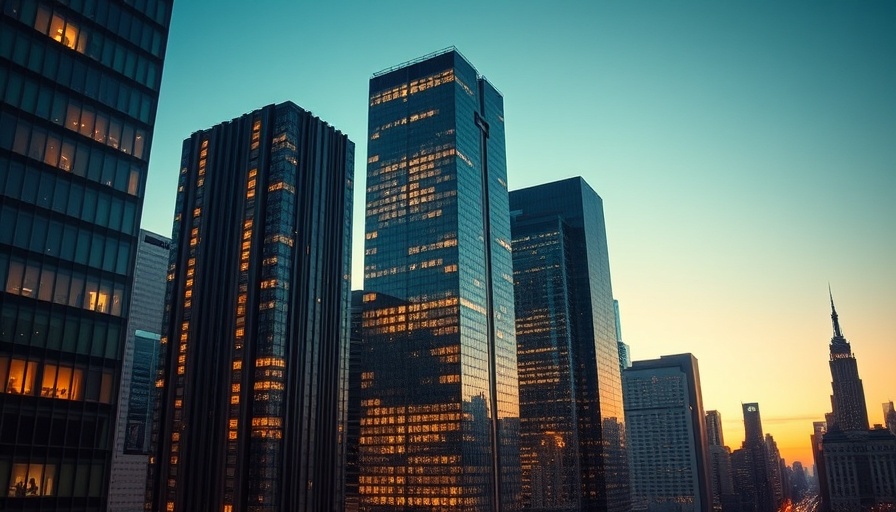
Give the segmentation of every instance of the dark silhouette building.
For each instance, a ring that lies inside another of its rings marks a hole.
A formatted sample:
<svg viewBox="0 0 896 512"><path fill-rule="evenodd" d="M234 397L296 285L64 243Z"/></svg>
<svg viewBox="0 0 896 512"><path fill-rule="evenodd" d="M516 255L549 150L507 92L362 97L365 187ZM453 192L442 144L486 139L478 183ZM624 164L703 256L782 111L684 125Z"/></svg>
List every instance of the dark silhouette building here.
<svg viewBox="0 0 896 512"><path fill-rule="evenodd" d="M370 79L363 324L359 458L359 508L364 511L510 511L519 508L519 418L512 268L504 137L503 97L456 49L452 48L377 73Z"/></svg>
<svg viewBox="0 0 896 512"><path fill-rule="evenodd" d="M731 454L729 447L724 444L724 440L721 416L718 410L706 411L706 422L710 471L713 494L713 510L737 511L739 499L734 492L734 486L732 477Z"/></svg>
<svg viewBox="0 0 896 512"><path fill-rule="evenodd" d="M621 323L619 307L619 301L614 299L614 306L616 329L617 346L619 353L619 358L620 372L631 366L631 351L630 346L623 341L621 330Z"/></svg>
<svg viewBox="0 0 896 512"><path fill-rule="evenodd" d="M142 512L144 507L144 497L149 459L154 403L154 393L166 292L170 239L141 229L135 267L131 302L128 314L127 336L119 395L113 459L108 502L108 512Z"/></svg>
<svg viewBox="0 0 896 512"><path fill-rule="evenodd" d="M830 345L830 363L833 393L831 397L833 410L822 438L820 450L816 447L818 431L813 442L817 464L820 456L824 459L819 472L819 480L825 479L825 484L821 485L823 506L833 512L891 510L896 508L896 435L880 426L870 431L863 388L857 367L857 362L841 329L838 316L831 296L833 335Z"/></svg>
<svg viewBox="0 0 896 512"><path fill-rule="evenodd" d="M774 512L777 508L772 480L769 469L769 456L763 433L758 403L742 403L745 431L745 439L740 449L733 451L731 459L735 492L740 496L740 511L745 512Z"/></svg>
<svg viewBox="0 0 896 512"><path fill-rule="evenodd" d="M851 431L856 430L868 430L869 426L866 403L864 394L863 385L858 373L857 362L851 351L851 346L842 333L833 300L831 295L832 320L834 335L831 340L830 347L830 366L833 392L831 398L834 421L831 430Z"/></svg>
<svg viewBox="0 0 896 512"><path fill-rule="evenodd" d="M131 2L104 0L88 1L6 0L0 10L0 296L0 472L1 510L105 510L113 450L117 389L121 371L146 177L170 17L170 0Z"/></svg>
<svg viewBox="0 0 896 512"><path fill-rule="evenodd" d="M661 512L673 510L681 512L709 512L713 510L713 501L709 447L697 359L691 354L678 354L651 360L635 361L622 375L631 481L632 511Z"/></svg>
<svg viewBox="0 0 896 512"><path fill-rule="evenodd" d="M531 510L627 510L629 505L625 435L615 313L612 292L602 200L582 179L578 177L510 192L513 245L520 397L524 507Z"/></svg>
<svg viewBox="0 0 896 512"><path fill-rule="evenodd" d="M343 134L291 102L267 106L193 135L184 141L175 214L158 387L160 395L154 434L156 441L147 497L152 509L160 512L229 511L328 511L342 508L345 391L349 329L351 208L354 144Z"/></svg>

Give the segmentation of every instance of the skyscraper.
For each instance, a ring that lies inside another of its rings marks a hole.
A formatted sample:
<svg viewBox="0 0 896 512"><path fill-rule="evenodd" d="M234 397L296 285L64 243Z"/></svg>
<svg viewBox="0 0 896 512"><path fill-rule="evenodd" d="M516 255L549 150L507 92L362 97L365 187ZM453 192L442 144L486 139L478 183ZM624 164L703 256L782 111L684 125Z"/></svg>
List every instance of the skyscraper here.
<svg viewBox="0 0 896 512"><path fill-rule="evenodd" d="M820 455L824 458L823 472L819 471L819 479L825 478L827 484L822 487L822 502L832 511L871 511L896 507L896 435L881 426L868 430L868 418L862 382L859 377L856 360L851 351L850 343L843 336L831 294L832 321L834 334L830 344L830 363L833 393L831 397L833 410L816 457L816 463Z"/></svg>
<svg viewBox="0 0 896 512"><path fill-rule="evenodd" d="M769 471L769 458L763 432L758 403L742 403L745 432L745 439L741 448L732 454L732 467L734 474L735 491L740 495L741 510L745 512L772 512L777 509L772 482Z"/></svg>
<svg viewBox="0 0 896 512"><path fill-rule="evenodd" d="M147 497L155 511L320 511L342 509L342 484L344 392L349 330L351 209L354 144L343 134L291 102L265 107L192 135L184 141L175 214L158 387L161 395L153 434L156 441Z"/></svg>
<svg viewBox="0 0 896 512"><path fill-rule="evenodd" d="M731 453L729 447L724 444L721 416L718 410L706 411L706 421L710 472L713 494L713 509L718 510L736 510L738 500L734 493L731 463Z"/></svg>
<svg viewBox="0 0 896 512"><path fill-rule="evenodd" d="M524 505L534 510L629 510L629 492L617 327L611 283L606 233L601 198L579 177L510 192L516 303L520 398Z"/></svg>
<svg viewBox="0 0 896 512"><path fill-rule="evenodd" d="M831 397L834 420L831 430L854 431L867 431L869 426L866 403L864 394L863 385L858 373L857 362L851 351L851 346L842 333L839 323L839 319L831 296L832 321L834 334L831 340L830 347L830 365L833 393Z"/></svg>
<svg viewBox="0 0 896 512"><path fill-rule="evenodd" d="M517 509L519 489L518 408L512 268L504 140L503 97L456 49L450 48L375 74L370 80L363 339L362 351L360 461L360 510L433 510L501 511Z"/></svg>
<svg viewBox="0 0 896 512"><path fill-rule="evenodd" d="M634 361L632 367L623 371L623 382L629 458L631 467L632 510L649 512L671 510L708 512L713 510L713 502L707 434L697 358L690 354L678 354L652 360Z"/></svg>
<svg viewBox="0 0 896 512"><path fill-rule="evenodd" d="M143 512L144 498L150 450L150 440L154 402L152 393L154 389L165 299L169 257L170 239L141 229L139 239L130 307L128 313L127 335L120 388L118 398L118 407L108 504L108 512Z"/></svg>
<svg viewBox="0 0 896 512"><path fill-rule="evenodd" d="M892 433L896 436L896 409L893 402L889 401L882 404L883 413L884 417L885 425L890 431Z"/></svg>
<svg viewBox="0 0 896 512"><path fill-rule="evenodd" d="M0 17L0 255L0 486L0 510L103 510L107 494L113 444L116 392L120 375L139 226L170 14L170 0L149 0L137 2L5 0Z"/></svg>

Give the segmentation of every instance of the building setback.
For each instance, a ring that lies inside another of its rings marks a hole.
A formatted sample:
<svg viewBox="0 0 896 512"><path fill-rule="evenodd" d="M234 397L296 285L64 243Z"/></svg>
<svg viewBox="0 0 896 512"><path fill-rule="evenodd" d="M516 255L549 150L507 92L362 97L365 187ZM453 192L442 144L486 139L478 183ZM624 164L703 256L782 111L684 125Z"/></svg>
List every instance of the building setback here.
<svg viewBox="0 0 896 512"><path fill-rule="evenodd" d="M504 137L503 97L456 49L450 48L375 74L370 80L363 322L359 464L359 508L363 511L501 511L517 509L519 484L517 368Z"/></svg>
<svg viewBox="0 0 896 512"><path fill-rule="evenodd" d="M632 367L623 372L623 387L631 469L633 511L663 511L668 510L709 512L714 509L706 423L697 361L692 354L679 354L646 361L634 361Z"/></svg>
<svg viewBox="0 0 896 512"><path fill-rule="evenodd" d="M354 144L338 131L291 102L268 106L195 134L184 141L173 230L166 317L161 340L160 403L154 428L155 464L151 465L147 499L155 511L328 511L342 508L343 441L349 328L351 199Z"/></svg>
<svg viewBox="0 0 896 512"><path fill-rule="evenodd" d="M105 510L115 429L116 391L120 377L144 190L170 16L171 1L115 2L108 0L84 2L6 0L0 15L0 247L0 482L1 510Z"/></svg>
<svg viewBox="0 0 896 512"><path fill-rule="evenodd" d="M119 395L108 505L109 512L143 512L149 458L155 383L166 291L170 239L141 229L138 245L131 302L128 314L127 337Z"/></svg>
<svg viewBox="0 0 896 512"><path fill-rule="evenodd" d="M521 441L524 507L533 510L629 510L628 467L625 451L625 434L616 315L612 293L602 199L579 177L510 192L520 389Z"/></svg>

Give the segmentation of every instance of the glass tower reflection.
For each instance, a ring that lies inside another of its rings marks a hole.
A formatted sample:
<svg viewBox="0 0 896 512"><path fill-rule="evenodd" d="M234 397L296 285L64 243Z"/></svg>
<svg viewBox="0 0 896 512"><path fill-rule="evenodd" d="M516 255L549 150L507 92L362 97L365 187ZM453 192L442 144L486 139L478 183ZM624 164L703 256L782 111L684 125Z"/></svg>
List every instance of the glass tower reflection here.
<svg viewBox="0 0 896 512"><path fill-rule="evenodd" d="M370 82L366 230L359 459L360 510L444 510L501 511L518 509L519 479L517 371L502 95L453 47L376 74Z"/></svg>
<svg viewBox="0 0 896 512"><path fill-rule="evenodd" d="M580 177L510 192L510 202L513 236L514 277L516 282L516 322L519 368L523 505L532 510L556 511L565 510L629 510L628 464L625 449L625 430L617 336L602 200Z"/></svg>

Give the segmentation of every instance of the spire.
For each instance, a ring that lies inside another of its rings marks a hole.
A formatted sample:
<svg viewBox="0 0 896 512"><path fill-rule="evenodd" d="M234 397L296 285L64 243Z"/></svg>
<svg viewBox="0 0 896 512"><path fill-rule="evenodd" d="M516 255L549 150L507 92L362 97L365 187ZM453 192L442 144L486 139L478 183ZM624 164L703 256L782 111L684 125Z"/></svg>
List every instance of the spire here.
<svg viewBox="0 0 896 512"><path fill-rule="evenodd" d="M837 313L835 308L831 290L829 283L829 294L831 303L832 313L831 317L833 325L834 333L834 338L842 338L843 336L840 327Z"/></svg>

